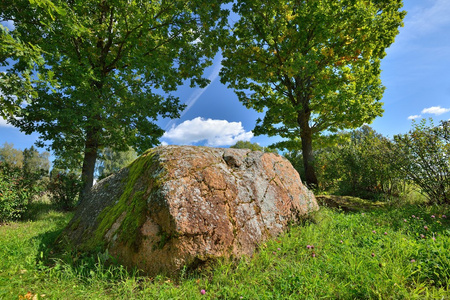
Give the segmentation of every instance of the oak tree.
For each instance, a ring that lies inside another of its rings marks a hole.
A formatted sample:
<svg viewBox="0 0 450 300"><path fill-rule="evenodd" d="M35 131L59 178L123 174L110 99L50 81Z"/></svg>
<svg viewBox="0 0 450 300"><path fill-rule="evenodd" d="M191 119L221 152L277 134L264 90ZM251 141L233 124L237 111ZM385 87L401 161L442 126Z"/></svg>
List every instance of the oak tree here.
<svg viewBox="0 0 450 300"><path fill-rule="evenodd" d="M34 64L34 70L38 80L32 85L38 96L27 98L28 103L16 113L16 118L9 118L10 122L28 134L35 132L39 133L38 146L47 146L67 164L76 167L82 166L82 197L92 186L96 160L101 149L108 147L115 151L126 151L131 146L139 153L157 144L164 131L154 122L160 117L175 118L184 106L170 93L189 79L191 86L205 86L209 81L201 76L204 68L210 65L218 46L217 40L224 34L223 24L226 14L220 5L222 1L195 0L191 1L167 0L163 1L125 0L83 0L77 1L45 0L60 8L61 14L40 13L34 14L37 9L22 1L24 7L3 17L13 19L15 27L11 34L40 48L44 64Z"/></svg>
<svg viewBox="0 0 450 300"><path fill-rule="evenodd" d="M50 19L54 19L54 16L64 14L64 10L57 6L50 0L4 0L0 2L0 67L8 67L8 72L0 72L0 118L6 119L14 115L20 108L21 101L28 97L36 96L36 92L33 90L32 81L32 71L34 64L42 64L43 60L41 56L42 52L39 46L29 40L23 40L19 32L14 30L15 24L19 24L22 22L41 22L38 20ZM42 23L39 25L49 27L49 23ZM24 11L24 7L29 8Z"/></svg>
<svg viewBox="0 0 450 300"><path fill-rule="evenodd" d="M357 128L365 123L369 123L383 112L381 100L384 88L380 79L380 61L385 55L385 49L393 43L406 12L401 11L402 0L305 0L289 1L237 0L233 6L233 11L241 17L232 26L232 33L223 46L223 67L221 71L221 80L235 90L240 101L247 107L265 113L263 120L259 119L253 132L257 135L266 134L270 136L277 135L285 139L278 147L290 150L301 147L305 172L305 180L310 185L317 185L317 179L314 168L314 159L312 141L325 131L334 132L342 129Z"/></svg>

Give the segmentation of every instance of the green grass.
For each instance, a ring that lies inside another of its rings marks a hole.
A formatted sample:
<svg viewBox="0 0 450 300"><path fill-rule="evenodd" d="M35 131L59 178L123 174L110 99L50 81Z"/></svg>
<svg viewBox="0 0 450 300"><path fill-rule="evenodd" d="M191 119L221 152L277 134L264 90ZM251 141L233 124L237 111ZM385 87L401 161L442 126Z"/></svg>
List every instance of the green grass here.
<svg viewBox="0 0 450 300"><path fill-rule="evenodd" d="M81 253L53 253L52 243L73 215L52 210L50 205L38 204L33 210L35 217L29 216L28 220L0 226L0 299L111 299L347 299L450 299L450 212L448 207L421 207L417 206L387 207L366 205L358 199L347 199L352 208L349 212L324 207L309 220L300 225L294 226L288 232L276 239L264 243L252 258L245 258L234 262L220 261L201 274L185 273L177 280L164 277L148 278L126 270L118 265L106 266L103 262L108 255L90 256ZM202 289L206 291L205 295L200 294Z"/></svg>

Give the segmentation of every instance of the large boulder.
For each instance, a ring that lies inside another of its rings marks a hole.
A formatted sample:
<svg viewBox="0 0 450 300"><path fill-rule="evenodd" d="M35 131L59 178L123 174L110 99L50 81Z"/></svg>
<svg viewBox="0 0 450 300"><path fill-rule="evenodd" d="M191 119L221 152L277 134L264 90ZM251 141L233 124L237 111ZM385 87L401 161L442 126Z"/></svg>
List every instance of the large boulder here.
<svg viewBox="0 0 450 300"><path fill-rule="evenodd" d="M186 146L163 146L149 150L130 165L119 172L97 183L80 205L63 233L62 238L80 251L106 251L126 267L136 267L150 275L161 273L173 274L185 267L194 268L203 263L219 257L239 257L251 254L262 241L279 235L290 223L294 223L307 214L318 209L315 197L302 183L298 174L289 161L278 155L239 149L226 149Z"/></svg>

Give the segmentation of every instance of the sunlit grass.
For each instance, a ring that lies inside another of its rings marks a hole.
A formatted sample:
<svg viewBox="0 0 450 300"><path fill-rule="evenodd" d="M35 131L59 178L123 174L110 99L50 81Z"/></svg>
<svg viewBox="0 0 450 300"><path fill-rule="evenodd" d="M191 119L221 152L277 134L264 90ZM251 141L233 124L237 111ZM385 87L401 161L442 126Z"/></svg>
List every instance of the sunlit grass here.
<svg viewBox="0 0 450 300"><path fill-rule="evenodd" d="M235 262L220 261L200 274L184 272L179 279L169 279L163 276L148 278L118 266L108 266L103 263L104 258L70 253L52 253L51 243L70 219L71 214L58 212L43 204L35 219L0 226L0 299L15 299L34 296L40 299L310 299L328 298L355 299L362 298L399 299L450 298L450 212L447 207L427 207L411 206L365 209L346 213L337 209L323 208L310 219L276 239L264 243L252 258L245 258ZM47 257L58 257L51 260Z"/></svg>

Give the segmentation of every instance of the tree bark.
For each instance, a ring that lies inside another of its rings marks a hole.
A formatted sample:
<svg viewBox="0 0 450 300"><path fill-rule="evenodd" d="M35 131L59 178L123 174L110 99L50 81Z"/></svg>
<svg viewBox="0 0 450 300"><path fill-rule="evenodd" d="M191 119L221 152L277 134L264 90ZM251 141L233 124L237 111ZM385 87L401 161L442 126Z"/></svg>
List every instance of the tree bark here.
<svg viewBox="0 0 450 300"><path fill-rule="evenodd" d="M86 138L82 171L81 177L82 181L82 185L80 193L80 202L82 202L87 194L93 186L95 166L96 161L98 152L98 143L96 139L96 130L89 130L87 133Z"/></svg>
<svg viewBox="0 0 450 300"><path fill-rule="evenodd" d="M302 149L303 163L305 171L305 181L308 187L313 188L317 188L318 184L318 180L316 174L314 164L314 156L312 146L312 137L311 130L303 130L302 128L301 133Z"/></svg>
<svg viewBox="0 0 450 300"><path fill-rule="evenodd" d="M318 181L315 170L314 163L314 155L312 145L312 130L309 124L309 119L310 117L308 113L300 113L298 119L298 123L300 127L300 134L302 145L302 152L303 162L305 173L305 181L306 185L310 188L318 188Z"/></svg>

